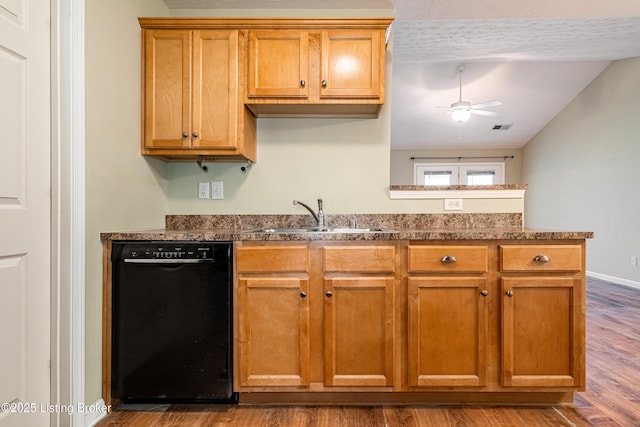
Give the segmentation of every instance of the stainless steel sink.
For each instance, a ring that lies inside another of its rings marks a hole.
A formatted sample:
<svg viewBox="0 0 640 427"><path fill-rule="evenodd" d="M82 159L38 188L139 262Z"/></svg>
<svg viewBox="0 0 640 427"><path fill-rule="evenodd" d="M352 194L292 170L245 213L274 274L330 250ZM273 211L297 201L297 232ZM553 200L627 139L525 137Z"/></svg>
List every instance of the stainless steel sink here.
<svg viewBox="0 0 640 427"><path fill-rule="evenodd" d="M356 233L379 232L394 232L394 230L379 228L351 228L329 227L317 227L295 228L273 228L268 227L264 228L260 228L245 230L242 232L249 233L270 233L274 234L279 233L283 234L302 233Z"/></svg>

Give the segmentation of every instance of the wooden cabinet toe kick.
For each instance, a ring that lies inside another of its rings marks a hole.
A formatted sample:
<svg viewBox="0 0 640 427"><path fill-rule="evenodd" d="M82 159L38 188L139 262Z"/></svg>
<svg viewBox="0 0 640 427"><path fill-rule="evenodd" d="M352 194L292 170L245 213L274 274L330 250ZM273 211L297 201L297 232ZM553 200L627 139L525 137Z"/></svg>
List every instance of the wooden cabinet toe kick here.
<svg viewBox="0 0 640 427"><path fill-rule="evenodd" d="M291 392L259 392L255 393L239 393L239 404L250 405L417 405L495 405L534 406L569 405L573 403L573 392L384 392L380 393L368 392L335 392L325 393L305 392L301 393Z"/></svg>

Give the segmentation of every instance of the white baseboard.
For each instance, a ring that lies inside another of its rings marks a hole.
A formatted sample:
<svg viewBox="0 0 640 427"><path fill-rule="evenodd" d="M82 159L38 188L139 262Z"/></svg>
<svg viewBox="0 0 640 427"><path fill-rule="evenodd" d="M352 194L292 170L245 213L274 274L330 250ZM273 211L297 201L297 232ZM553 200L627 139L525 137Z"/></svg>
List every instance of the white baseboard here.
<svg viewBox="0 0 640 427"><path fill-rule="evenodd" d="M87 406L87 410L85 412L84 421L83 425L87 427L91 427L96 425L100 420L107 416L107 414L113 409L109 406L106 406L104 401L102 398L92 404Z"/></svg>
<svg viewBox="0 0 640 427"><path fill-rule="evenodd" d="M633 281L616 277L598 273L589 271L586 271L587 276L588 276L617 284L638 289L640 289L640 282Z"/></svg>

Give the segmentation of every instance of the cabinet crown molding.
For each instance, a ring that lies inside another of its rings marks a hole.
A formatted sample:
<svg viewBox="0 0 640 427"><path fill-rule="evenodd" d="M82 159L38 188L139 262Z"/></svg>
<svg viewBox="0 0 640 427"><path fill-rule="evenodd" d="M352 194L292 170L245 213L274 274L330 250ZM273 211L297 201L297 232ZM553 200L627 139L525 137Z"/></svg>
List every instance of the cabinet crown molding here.
<svg viewBox="0 0 640 427"><path fill-rule="evenodd" d="M224 28L243 29L302 29L311 30L316 29L320 30L341 29L387 29L392 22L394 18L243 18L213 18L191 17L172 18L154 17L141 17L137 19L142 29L182 28L187 29L220 29Z"/></svg>

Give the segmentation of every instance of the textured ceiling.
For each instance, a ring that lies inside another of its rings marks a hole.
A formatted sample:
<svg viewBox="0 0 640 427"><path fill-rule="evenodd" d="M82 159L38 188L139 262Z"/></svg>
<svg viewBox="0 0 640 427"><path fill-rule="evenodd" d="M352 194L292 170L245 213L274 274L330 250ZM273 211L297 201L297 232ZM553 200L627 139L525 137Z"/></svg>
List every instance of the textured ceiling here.
<svg viewBox="0 0 640 427"><path fill-rule="evenodd" d="M614 60L640 56L640 17L463 20L395 20L393 32L392 123L391 128L393 149L504 148L520 148L534 136ZM473 103L499 99L503 105L488 109L499 114L495 117L473 116L468 122L457 126L440 106L448 106L459 99L458 76L456 70L458 64L464 64L462 99ZM508 131L493 131L496 124L514 124Z"/></svg>
<svg viewBox="0 0 640 427"><path fill-rule="evenodd" d="M636 17L604 18L507 19L479 20L395 20L394 25L394 39L393 56L394 63L481 61L577 61L610 60L640 56L640 16Z"/></svg>
<svg viewBox="0 0 640 427"><path fill-rule="evenodd" d="M442 149L521 148L614 60L640 56L640 0L616 0L612 2L597 0L511 0L507 2L503 0L163 0L169 8L194 9L285 9L316 9L333 10L334 16L339 16L341 9L375 9L380 16L396 16L393 26L393 45L389 50L393 64L391 95L387 97L391 106L391 144L393 149ZM503 104L489 109L500 114L494 118L475 116L461 126L456 125L441 106L448 106L459 99L458 76L456 69L459 64L464 64L462 99L473 104L496 99ZM514 124L508 131L492 131L495 124Z"/></svg>

